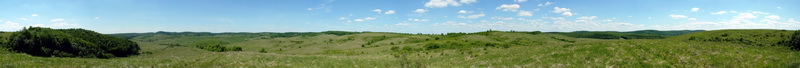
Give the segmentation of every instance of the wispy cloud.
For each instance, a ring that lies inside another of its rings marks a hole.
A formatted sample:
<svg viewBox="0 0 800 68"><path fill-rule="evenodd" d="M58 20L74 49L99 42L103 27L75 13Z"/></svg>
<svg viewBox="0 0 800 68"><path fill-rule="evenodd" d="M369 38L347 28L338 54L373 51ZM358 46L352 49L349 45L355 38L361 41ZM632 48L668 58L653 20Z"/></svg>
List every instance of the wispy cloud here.
<svg viewBox="0 0 800 68"><path fill-rule="evenodd" d="M59 21L61 21L65 20L61 18L58 18L54 19L49 20L55 22Z"/></svg>

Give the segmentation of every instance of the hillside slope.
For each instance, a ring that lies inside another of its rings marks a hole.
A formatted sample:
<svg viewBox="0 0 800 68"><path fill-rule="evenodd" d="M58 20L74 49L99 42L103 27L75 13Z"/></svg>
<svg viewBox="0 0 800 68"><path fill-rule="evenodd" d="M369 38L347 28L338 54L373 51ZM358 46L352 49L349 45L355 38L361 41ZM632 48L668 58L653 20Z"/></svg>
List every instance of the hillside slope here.
<svg viewBox="0 0 800 68"><path fill-rule="evenodd" d="M779 42L773 42L788 39L780 34L790 34L794 31L768 30L719 30L692 33L663 39L603 39L575 38L556 34L489 31L474 33L424 34L409 34L370 32L347 34L318 34L314 33L278 37L265 33L204 35L200 36L157 34L136 36L130 39L140 44L143 52L149 52L142 55L126 58L98 59L32 57L24 54L0 54L0 63L8 63L0 66L23 67L238 67L242 66L247 67L764 67L777 68L796 66L800 65L800 53L783 46L762 46ZM212 52L192 47L191 44L205 40L217 40L228 43L222 46L233 46L242 47L244 51ZM758 41L754 43L746 43L731 41L704 41L710 39L717 39L714 37L736 39L740 38ZM695 40L688 40L693 36ZM721 36L728 33L726 37Z"/></svg>

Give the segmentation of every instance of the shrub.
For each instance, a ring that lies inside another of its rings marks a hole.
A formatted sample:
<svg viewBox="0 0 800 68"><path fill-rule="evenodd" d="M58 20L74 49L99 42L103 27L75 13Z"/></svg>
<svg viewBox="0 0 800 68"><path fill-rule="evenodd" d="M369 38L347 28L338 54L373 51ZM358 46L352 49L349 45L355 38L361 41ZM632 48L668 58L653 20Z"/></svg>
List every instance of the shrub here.
<svg viewBox="0 0 800 68"><path fill-rule="evenodd" d="M230 49L228 50L233 51L242 51L242 48L237 46L235 46Z"/></svg>
<svg viewBox="0 0 800 68"><path fill-rule="evenodd" d="M791 47L796 50L800 50L800 30L796 31L795 31L791 37L792 38L788 41L789 43L787 46Z"/></svg>
<svg viewBox="0 0 800 68"><path fill-rule="evenodd" d="M267 53L269 52L264 49L265 48L260 48L262 49L258 51L261 53Z"/></svg>

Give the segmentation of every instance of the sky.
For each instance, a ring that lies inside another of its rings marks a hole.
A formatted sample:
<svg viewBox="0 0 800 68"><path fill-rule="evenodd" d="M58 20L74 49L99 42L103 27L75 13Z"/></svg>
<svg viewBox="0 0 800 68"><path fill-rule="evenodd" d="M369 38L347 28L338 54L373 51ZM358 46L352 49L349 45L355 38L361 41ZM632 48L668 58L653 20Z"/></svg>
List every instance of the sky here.
<svg viewBox="0 0 800 68"><path fill-rule="evenodd" d="M17 31L29 26L57 28L80 28L108 34L113 33L138 33L162 31L181 32L185 31L200 32L315 32L335 30L340 31L357 31L419 33L476 32L489 30L516 31L539 31L552 32L589 31L623 31L646 30L708 30L731 29L778 29L795 30L800 29L800 21L795 20L800 16L800 0L0 0L0 31Z"/></svg>

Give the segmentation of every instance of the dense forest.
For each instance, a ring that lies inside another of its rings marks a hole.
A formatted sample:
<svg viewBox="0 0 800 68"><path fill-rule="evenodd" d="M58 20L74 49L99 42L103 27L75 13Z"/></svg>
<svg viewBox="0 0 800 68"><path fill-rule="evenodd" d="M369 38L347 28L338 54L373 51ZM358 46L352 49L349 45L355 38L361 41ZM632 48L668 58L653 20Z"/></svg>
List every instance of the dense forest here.
<svg viewBox="0 0 800 68"><path fill-rule="evenodd" d="M133 55L137 55L140 49L137 43L130 41L126 39L118 38L98 33L93 31L81 29L54 29L39 27L29 27L11 34L7 44L5 47L15 52L27 53L34 56L51 57L71 57L94 58L104 58L121 57L125 57Z"/></svg>

